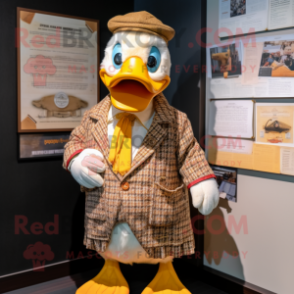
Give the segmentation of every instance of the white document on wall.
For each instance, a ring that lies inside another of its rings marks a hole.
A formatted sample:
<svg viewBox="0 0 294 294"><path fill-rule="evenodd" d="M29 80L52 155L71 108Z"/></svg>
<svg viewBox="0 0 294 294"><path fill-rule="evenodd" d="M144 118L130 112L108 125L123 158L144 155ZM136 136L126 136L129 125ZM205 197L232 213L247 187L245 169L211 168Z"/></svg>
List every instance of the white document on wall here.
<svg viewBox="0 0 294 294"><path fill-rule="evenodd" d="M235 35L246 34L251 30L253 32L266 31L268 24L268 0L219 0L219 37L226 37ZM226 28L224 30L220 28Z"/></svg>
<svg viewBox="0 0 294 294"><path fill-rule="evenodd" d="M280 164L281 172L282 174L293 175L294 177L294 148L281 147L280 152Z"/></svg>
<svg viewBox="0 0 294 294"><path fill-rule="evenodd" d="M280 29L294 26L294 0L219 0L219 30L218 37L228 37L238 35L245 35L249 33L253 33L270 30Z"/></svg>
<svg viewBox="0 0 294 294"><path fill-rule="evenodd" d="M238 138L250 139L254 137L253 127L254 101L250 100L218 100L216 101L211 101L209 105L209 128L208 135L215 136L220 136Z"/></svg>
<svg viewBox="0 0 294 294"><path fill-rule="evenodd" d="M248 46L243 48L244 56L243 62L244 70L242 76L242 84L244 85L248 85L257 84L259 80L260 64L261 64L262 54L264 48L264 44L265 43L262 42L258 43L254 43L256 44L250 43L246 45Z"/></svg>
<svg viewBox="0 0 294 294"><path fill-rule="evenodd" d="M270 0L269 3L269 30L271 30L289 27L294 26L294 0Z"/></svg>

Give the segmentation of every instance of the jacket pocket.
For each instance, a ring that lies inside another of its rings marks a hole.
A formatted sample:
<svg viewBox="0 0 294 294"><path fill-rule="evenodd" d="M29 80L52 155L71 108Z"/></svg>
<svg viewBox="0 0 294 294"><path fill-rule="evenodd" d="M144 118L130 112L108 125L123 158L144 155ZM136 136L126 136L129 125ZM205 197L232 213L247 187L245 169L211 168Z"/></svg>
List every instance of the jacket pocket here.
<svg viewBox="0 0 294 294"><path fill-rule="evenodd" d="M106 199L102 197L103 192L104 188L100 187L101 188L97 188L94 190L86 192L85 215L89 218L104 221L106 217L105 212L105 203Z"/></svg>
<svg viewBox="0 0 294 294"><path fill-rule="evenodd" d="M150 213L149 224L155 226L168 226L178 223L182 215L186 208L185 191L184 184L172 190L168 189L158 182L157 181L154 185L151 208Z"/></svg>

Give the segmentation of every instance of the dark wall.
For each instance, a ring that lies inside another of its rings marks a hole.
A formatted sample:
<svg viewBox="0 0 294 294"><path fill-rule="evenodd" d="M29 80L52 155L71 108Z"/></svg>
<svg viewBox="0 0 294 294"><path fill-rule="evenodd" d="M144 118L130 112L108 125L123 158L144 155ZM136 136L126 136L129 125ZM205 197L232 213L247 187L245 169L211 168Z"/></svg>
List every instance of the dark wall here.
<svg viewBox="0 0 294 294"><path fill-rule="evenodd" d="M164 23L174 28L176 32L175 38L169 42L169 48L171 55L172 62L171 77L171 83L164 93L171 105L186 113L191 121L196 138L199 139L199 105L200 91L198 87L200 76L200 67L201 57L200 52L201 48L196 41L196 34L201 28L201 0L185 0L135 0L134 5L136 11L146 10L154 15Z"/></svg>
<svg viewBox="0 0 294 294"><path fill-rule="evenodd" d="M93 1L85 0L81 2L58 0L45 1L27 0L0 0L0 20L1 32L0 55L0 179L1 186L0 207L0 276L32 268L32 261L24 259L23 254L28 245L40 242L49 245L54 253L54 259L46 264L54 263L68 259L67 252L73 252L70 258L77 257L80 251L86 252L82 244L83 238L84 195L79 192L79 187L67 172L61 168L62 159L45 161L18 162L17 155L18 146L17 123L17 69L15 39L16 17L16 7L21 7L96 19L100 20L100 30L101 60L106 43L111 36L107 28L107 21L112 17L118 14L123 14L133 11L134 5L133 0L122 1L118 0L107 1L97 0ZM32 223L39 222L44 226L49 222L53 222L55 214L58 218L58 233L49 235L45 231L37 235L29 231ZM15 216L20 216L29 221L25 227L29 234L15 232ZM107 94L107 89L101 85L101 98Z"/></svg>

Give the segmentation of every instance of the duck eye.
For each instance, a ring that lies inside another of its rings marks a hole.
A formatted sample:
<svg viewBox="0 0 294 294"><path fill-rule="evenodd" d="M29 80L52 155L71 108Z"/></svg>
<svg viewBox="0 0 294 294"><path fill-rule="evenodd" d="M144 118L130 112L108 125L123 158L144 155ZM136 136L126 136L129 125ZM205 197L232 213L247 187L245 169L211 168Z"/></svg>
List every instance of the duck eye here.
<svg viewBox="0 0 294 294"><path fill-rule="evenodd" d="M149 55L148 60L147 66L151 68L153 68L157 65L157 61L155 57L154 56L150 56Z"/></svg>
<svg viewBox="0 0 294 294"><path fill-rule="evenodd" d="M113 66L117 69L121 68L122 64L122 51L121 44L117 43L114 47L113 49L112 56Z"/></svg>
<svg viewBox="0 0 294 294"><path fill-rule="evenodd" d="M149 72L153 73L157 71L161 62L161 55L159 49L157 47L153 46L151 49L148 59L147 66Z"/></svg>
<svg viewBox="0 0 294 294"><path fill-rule="evenodd" d="M121 53L117 53L114 57L114 63L117 65L121 65L122 63L122 54Z"/></svg>

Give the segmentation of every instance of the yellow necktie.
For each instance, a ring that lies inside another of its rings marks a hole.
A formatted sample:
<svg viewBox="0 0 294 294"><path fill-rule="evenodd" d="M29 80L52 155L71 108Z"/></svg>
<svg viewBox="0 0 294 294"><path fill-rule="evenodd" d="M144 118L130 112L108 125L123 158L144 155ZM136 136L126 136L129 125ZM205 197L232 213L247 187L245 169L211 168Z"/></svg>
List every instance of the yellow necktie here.
<svg viewBox="0 0 294 294"><path fill-rule="evenodd" d="M132 127L136 118L138 118L135 115L123 112L125 113L120 113L116 115L119 120L115 128L111 143L109 156L109 160L112 165L114 173L119 173L123 176L129 171L131 167L132 145Z"/></svg>

